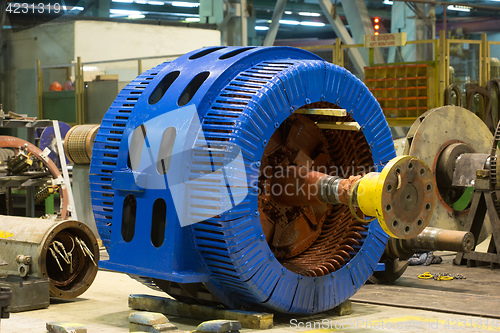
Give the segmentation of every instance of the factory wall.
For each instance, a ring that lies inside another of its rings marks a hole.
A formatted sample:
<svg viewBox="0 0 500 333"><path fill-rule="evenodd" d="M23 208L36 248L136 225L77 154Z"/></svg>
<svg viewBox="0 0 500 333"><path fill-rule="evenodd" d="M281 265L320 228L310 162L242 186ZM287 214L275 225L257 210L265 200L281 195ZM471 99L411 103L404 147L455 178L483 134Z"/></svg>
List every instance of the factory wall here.
<svg viewBox="0 0 500 333"><path fill-rule="evenodd" d="M61 65L76 62L77 57L81 57L83 63L140 57L148 57L162 55L170 55L175 56L205 46L220 45L220 32L215 30L197 29L192 28L96 21L84 21L51 23L15 33L8 31L5 37L6 44L5 55L2 67L2 102L5 110L36 116L37 111L36 100L36 59L40 60L42 65ZM137 75L137 60L128 62L101 64L88 66L92 72L92 66L98 74L119 73L121 81L129 81ZM44 70L45 91L51 82L57 80L64 84L66 74L65 70ZM143 71L169 58L148 60L143 62Z"/></svg>

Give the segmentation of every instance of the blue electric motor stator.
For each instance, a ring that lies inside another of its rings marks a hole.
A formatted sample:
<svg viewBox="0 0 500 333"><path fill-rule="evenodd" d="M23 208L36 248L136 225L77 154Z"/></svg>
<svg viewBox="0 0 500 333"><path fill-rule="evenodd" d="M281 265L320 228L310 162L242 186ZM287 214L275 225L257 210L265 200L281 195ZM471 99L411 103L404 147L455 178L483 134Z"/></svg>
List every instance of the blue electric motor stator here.
<svg viewBox="0 0 500 333"><path fill-rule="evenodd" d="M233 308L262 309L293 313L315 313L331 309L351 297L372 275L389 239L376 220L368 224L356 220L345 205L303 206L274 200L281 194L272 193L267 172L276 172L278 167L312 164L334 169L344 177L361 172L379 171L395 154L391 133L380 106L364 84L345 69L327 62L309 52L289 47L212 47L193 51L171 62L162 64L140 75L122 90L104 117L93 147L90 176L92 206L100 236L110 255L109 261L100 261L102 267L147 278L178 300L208 304L220 303ZM350 131L327 125L340 122L358 122L360 131ZM347 114L334 113L333 109L345 109Z"/></svg>

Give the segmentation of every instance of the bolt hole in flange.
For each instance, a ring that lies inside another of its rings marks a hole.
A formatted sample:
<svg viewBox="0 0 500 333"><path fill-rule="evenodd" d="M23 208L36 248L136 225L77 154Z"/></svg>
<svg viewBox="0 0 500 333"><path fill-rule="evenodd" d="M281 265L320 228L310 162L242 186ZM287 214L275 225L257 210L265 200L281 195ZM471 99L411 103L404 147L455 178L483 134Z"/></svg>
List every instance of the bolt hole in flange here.
<svg viewBox="0 0 500 333"><path fill-rule="evenodd" d="M364 237L360 232L366 230L366 226L352 217L347 206L343 205L332 206L327 204L304 206L299 206L284 199L289 193L272 193L276 188L273 178L281 171L291 167L299 166L331 175L346 177L339 172L351 172L347 176L363 171L368 173L373 166L369 145L361 132L334 130L322 130L314 123L322 121L354 121L350 116L340 117L294 114L285 120L277 129L268 142L263 155L259 180L259 207L261 223L268 243L274 255L284 267L296 273L306 276L321 276L339 269L356 254L358 246L362 245ZM302 108L339 108L333 104L321 102L307 105ZM346 149L353 153L344 154Z"/></svg>

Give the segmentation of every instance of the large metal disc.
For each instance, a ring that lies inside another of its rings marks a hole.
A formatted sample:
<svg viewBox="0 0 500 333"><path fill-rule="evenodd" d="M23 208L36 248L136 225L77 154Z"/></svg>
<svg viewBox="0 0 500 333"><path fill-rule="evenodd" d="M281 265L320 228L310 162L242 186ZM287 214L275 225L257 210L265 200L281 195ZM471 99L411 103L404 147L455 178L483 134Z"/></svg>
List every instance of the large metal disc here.
<svg viewBox="0 0 500 333"><path fill-rule="evenodd" d="M438 185L436 181L437 165L438 158L445 148L455 143L463 143L476 153L489 153L493 140L493 136L484 122L473 113L466 109L455 106L445 106L427 111L414 122L408 133L403 153L418 157L426 163L434 174L434 189L437 193L438 199L429 226L452 230L463 230L468 214L468 209L461 212L455 211L439 192ZM478 241L484 240L491 231L491 226L487 217Z"/></svg>

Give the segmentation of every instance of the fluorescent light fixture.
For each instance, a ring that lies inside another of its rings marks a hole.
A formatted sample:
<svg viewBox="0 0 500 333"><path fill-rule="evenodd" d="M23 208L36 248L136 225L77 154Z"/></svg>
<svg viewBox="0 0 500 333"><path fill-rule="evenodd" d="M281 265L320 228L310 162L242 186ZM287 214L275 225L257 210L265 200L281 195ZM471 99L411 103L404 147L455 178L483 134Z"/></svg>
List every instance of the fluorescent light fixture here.
<svg viewBox="0 0 500 333"><path fill-rule="evenodd" d="M201 4L192 2L178 1L174 1L170 3L172 4L170 5L177 7L186 7L190 8L199 7L199 5Z"/></svg>
<svg viewBox="0 0 500 333"><path fill-rule="evenodd" d="M389 0L384 0L383 3L383 4L388 5L393 5L393 1Z"/></svg>
<svg viewBox="0 0 500 333"><path fill-rule="evenodd" d="M131 19L140 19L145 18L145 15L141 14L131 14L133 15L129 15L128 18Z"/></svg>
<svg viewBox="0 0 500 333"><path fill-rule="evenodd" d="M112 2L121 3L133 3L133 0L112 0Z"/></svg>
<svg viewBox="0 0 500 333"><path fill-rule="evenodd" d="M284 14L289 15L293 14L292 13L292 11L284 11Z"/></svg>
<svg viewBox="0 0 500 333"><path fill-rule="evenodd" d="M100 69L98 67L94 66L83 66L82 70L85 71L99 71Z"/></svg>
<svg viewBox="0 0 500 333"><path fill-rule="evenodd" d="M310 12L299 12L298 14L302 16L317 17L321 16L321 14L320 13Z"/></svg>
<svg viewBox="0 0 500 333"><path fill-rule="evenodd" d="M147 1L147 4L152 5L163 5L166 4L162 1Z"/></svg>
<svg viewBox="0 0 500 333"><path fill-rule="evenodd" d="M448 8L446 9L453 11L459 11L466 12L470 12L471 8L472 7L466 6L454 5L450 5L446 7Z"/></svg>
<svg viewBox="0 0 500 333"><path fill-rule="evenodd" d="M84 9L84 7L76 6L61 6L61 10L62 9L66 11L83 11Z"/></svg>
<svg viewBox="0 0 500 333"><path fill-rule="evenodd" d="M279 20L280 25L281 24L288 25L299 25L300 23L299 21L293 20Z"/></svg>
<svg viewBox="0 0 500 333"><path fill-rule="evenodd" d="M319 22L303 21L299 23L301 24L299 25L306 26L317 27L321 27L325 26L325 23Z"/></svg>
<svg viewBox="0 0 500 333"><path fill-rule="evenodd" d="M132 15L132 16L136 15L140 15L143 14L139 11L130 10L114 9L110 9L110 14L111 14L115 16L128 16Z"/></svg>
<svg viewBox="0 0 500 333"><path fill-rule="evenodd" d="M134 2L138 4L147 4L147 0L135 0Z"/></svg>
<svg viewBox="0 0 500 333"><path fill-rule="evenodd" d="M200 18L198 17L188 17L184 20L187 22L199 22L200 20Z"/></svg>
<svg viewBox="0 0 500 333"><path fill-rule="evenodd" d="M265 31L269 30L269 27L265 26L255 26L255 30L260 31Z"/></svg>

